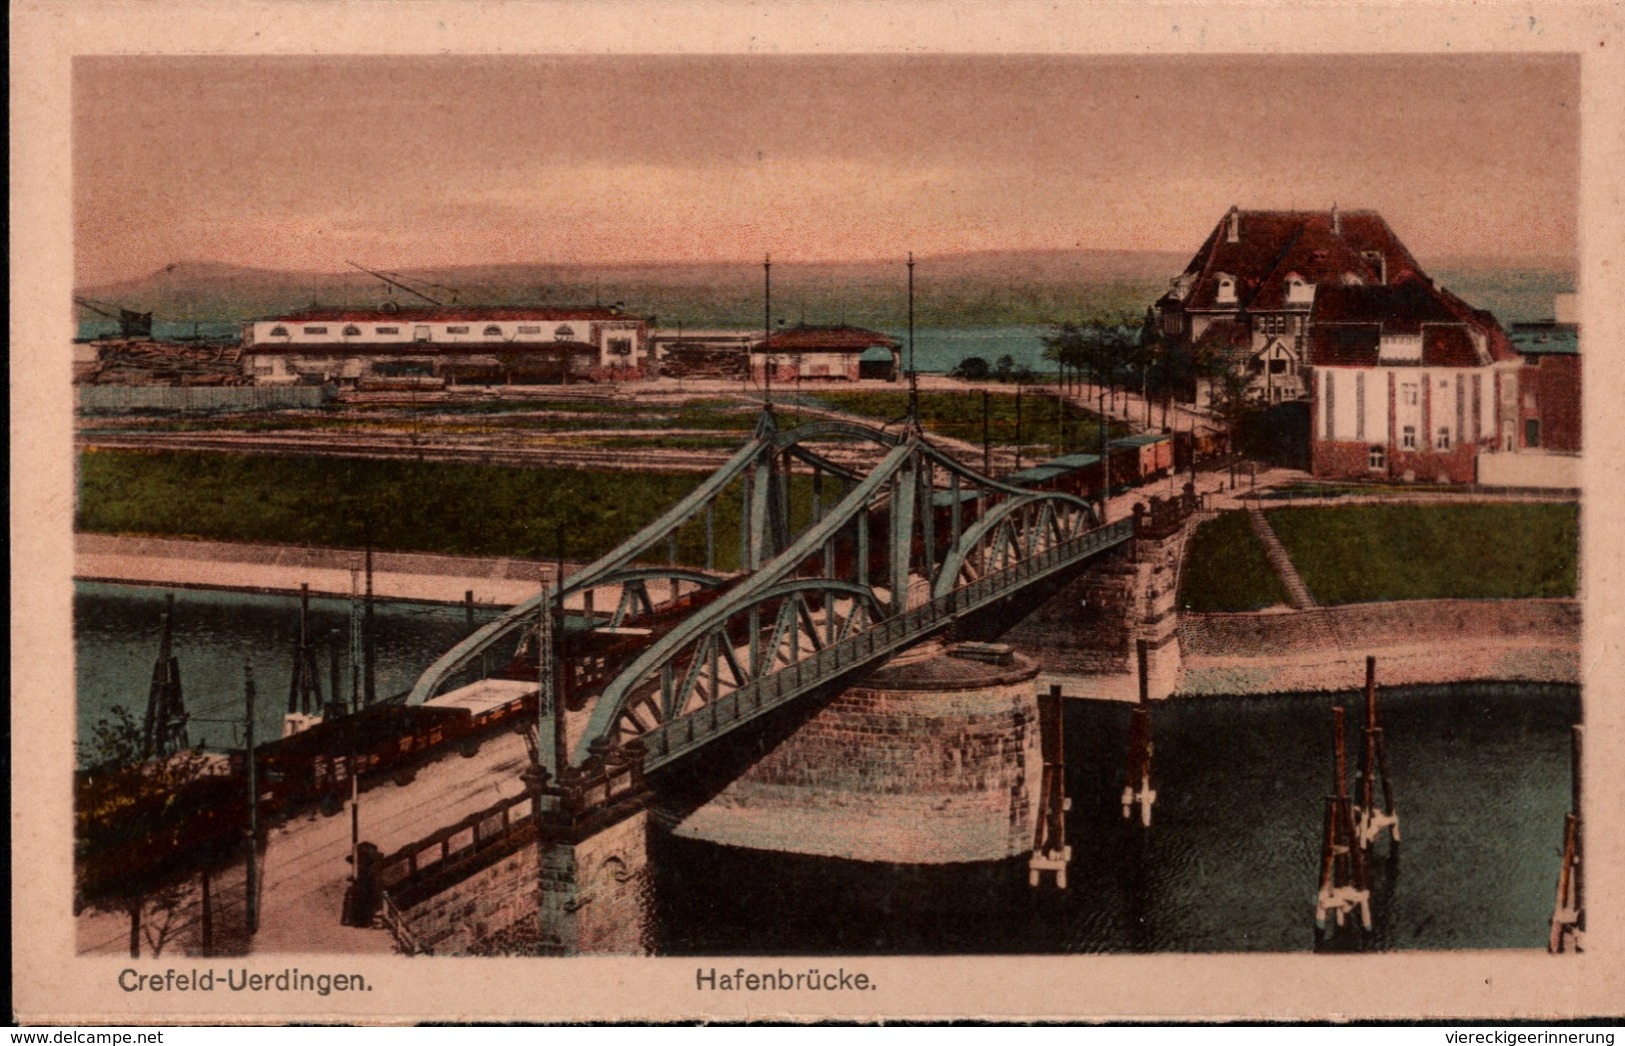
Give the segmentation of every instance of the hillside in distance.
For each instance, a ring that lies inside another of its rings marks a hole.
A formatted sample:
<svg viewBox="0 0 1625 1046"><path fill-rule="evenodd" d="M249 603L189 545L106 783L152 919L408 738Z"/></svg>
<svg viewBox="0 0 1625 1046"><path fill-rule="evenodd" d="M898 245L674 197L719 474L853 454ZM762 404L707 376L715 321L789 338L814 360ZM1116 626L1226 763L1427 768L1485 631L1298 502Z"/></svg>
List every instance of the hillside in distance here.
<svg viewBox="0 0 1625 1046"><path fill-rule="evenodd" d="M1046 324L1097 317L1138 319L1190 260L1184 253L1060 250L919 256L915 270L915 321L919 327L983 327ZM436 300L469 304L623 305L631 313L656 317L660 326L756 328L763 324L763 272L760 262L593 264L519 264L391 271ZM371 308L390 300L405 306L426 303L361 271L293 272L185 260L138 279L79 289L80 297L154 313L162 324L228 324L319 304ZM902 260L804 264L785 258L772 264L773 321L839 323L895 330L907 323L907 272ZM1504 324L1550 316L1553 294L1574 288L1574 270L1560 260L1450 259L1431 267L1434 276L1472 303L1492 310ZM100 318L82 308L77 318L88 323Z"/></svg>

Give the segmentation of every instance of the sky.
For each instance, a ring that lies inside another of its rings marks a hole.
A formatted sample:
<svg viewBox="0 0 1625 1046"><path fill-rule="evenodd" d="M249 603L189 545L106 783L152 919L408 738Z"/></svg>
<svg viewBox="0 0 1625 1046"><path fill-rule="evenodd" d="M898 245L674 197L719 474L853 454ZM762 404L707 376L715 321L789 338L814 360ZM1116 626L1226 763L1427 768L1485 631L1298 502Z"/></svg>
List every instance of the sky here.
<svg viewBox="0 0 1625 1046"><path fill-rule="evenodd" d="M348 259L387 269L511 263L622 263L647 261L862 260L980 250L1089 249L1194 251L1227 208L1378 209L1421 261L1442 256L1572 257L1577 247L1580 62L1571 55L1434 56L994 56L82 57L75 60L73 145L76 282L83 287L146 275L174 261L208 261L275 269L339 271Z"/></svg>

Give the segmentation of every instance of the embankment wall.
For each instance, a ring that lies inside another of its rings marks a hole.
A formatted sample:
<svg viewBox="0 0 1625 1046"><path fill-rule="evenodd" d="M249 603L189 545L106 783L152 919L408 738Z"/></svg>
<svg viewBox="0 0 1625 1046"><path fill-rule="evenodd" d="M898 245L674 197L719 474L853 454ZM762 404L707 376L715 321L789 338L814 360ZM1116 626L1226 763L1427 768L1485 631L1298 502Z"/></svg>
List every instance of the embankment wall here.
<svg viewBox="0 0 1625 1046"><path fill-rule="evenodd" d="M1580 683L1581 604L1578 600L1426 600L1347 605L1301 611L1236 614L1181 614L1178 630L1183 666L1179 695L1240 694L1350 689L1362 685L1365 656L1377 656L1381 681L1388 685L1461 682L1484 680Z"/></svg>

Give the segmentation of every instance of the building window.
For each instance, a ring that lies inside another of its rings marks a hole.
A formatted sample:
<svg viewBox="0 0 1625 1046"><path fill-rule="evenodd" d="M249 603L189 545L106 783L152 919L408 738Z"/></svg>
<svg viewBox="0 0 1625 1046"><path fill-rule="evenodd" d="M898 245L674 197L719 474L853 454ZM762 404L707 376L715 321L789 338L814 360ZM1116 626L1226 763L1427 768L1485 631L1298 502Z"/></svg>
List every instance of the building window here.
<svg viewBox="0 0 1625 1046"><path fill-rule="evenodd" d="M399 333L399 328L394 326L381 326L376 328L376 333L380 335L395 335Z"/></svg>
<svg viewBox="0 0 1625 1046"><path fill-rule="evenodd" d="M289 337L289 332L287 327L278 325L270 330L270 336L275 337Z"/></svg>
<svg viewBox="0 0 1625 1046"><path fill-rule="evenodd" d="M1220 302L1236 302L1236 286L1234 278L1225 274L1218 274L1217 279L1216 300Z"/></svg>
<svg viewBox="0 0 1625 1046"><path fill-rule="evenodd" d="M1402 428L1402 436L1401 445L1403 449L1410 450L1415 450L1417 446L1416 426L1407 425Z"/></svg>
<svg viewBox="0 0 1625 1046"><path fill-rule="evenodd" d="M1375 471L1386 470L1386 463L1385 447L1379 445L1371 445L1368 452L1368 468Z"/></svg>
<svg viewBox="0 0 1625 1046"><path fill-rule="evenodd" d="M610 354L618 356L630 356L632 351L632 340L629 338L610 338L607 343L607 350Z"/></svg>
<svg viewBox="0 0 1625 1046"><path fill-rule="evenodd" d="M470 328L467 326L448 326L445 331L449 334L468 334Z"/></svg>
<svg viewBox="0 0 1625 1046"><path fill-rule="evenodd" d="M352 325L348 325L343 328L342 334L346 337L356 337L362 335L359 327Z"/></svg>
<svg viewBox="0 0 1625 1046"><path fill-rule="evenodd" d="M502 333L501 327L495 324L490 324L485 327L483 334L486 337L500 337Z"/></svg>
<svg viewBox="0 0 1625 1046"><path fill-rule="evenodd" d="M1441 450L1450 448L1451 442L1451 432L1450 427L1439 427L1436 443L1436 447Z"/></svg>
<svg viewBox="0 0 1625 1046"><path fill-rule="evenodd" d="M1407 382L1400 385L1401 395L1401 402L1407 406L1417 406L1419 402L1419 393L1417 384L1413 382Z"/></svg>
<svg viewBox="0 0 1625 1046"><path fill-rule="evenodd" d="M325 326L305 326L302 333L313 335L324 335L328 333L328 328Z"/></svg>
<svg viewBox="0 0 1625 1046"><path fill-rule="evenodd" d="M1177 313L1164 313L1163 320L1163 328L1166 333L1173 334L1177 334L1181 332L1182 328L1181 316Z"/></svg>
<svg viewBox="0 0 1625 1046"><path fill-rule="evenodd" d="M1538 448L1540 444L1540 422L1536 419L1525 419L1525 446L1531 448ZM1508 440L1510 450L1510 436Z"/></svg>
<svg viewBox="0 0 1625 1046"><path fill-rule="evenodd" d="M1270 361L1269 370L1271 374L1284 374L1288 372L1288 361L1283 358L1275 358Z"/></svg>
<svg viewBox="0 0 1625 1046"><path fill-rule="evenodd" d="M575 335L573 328L566 324L558 327L554 333L555 340L560 341L568 341L573 339Z"/></svg>
<svg viewBox="0 0 1625 1046"><path fill-rule="evenodd" d="M517 329L517 333L522 335L529 334L533 335L541 333L541 327L533 325L520 325Z"/></svg>

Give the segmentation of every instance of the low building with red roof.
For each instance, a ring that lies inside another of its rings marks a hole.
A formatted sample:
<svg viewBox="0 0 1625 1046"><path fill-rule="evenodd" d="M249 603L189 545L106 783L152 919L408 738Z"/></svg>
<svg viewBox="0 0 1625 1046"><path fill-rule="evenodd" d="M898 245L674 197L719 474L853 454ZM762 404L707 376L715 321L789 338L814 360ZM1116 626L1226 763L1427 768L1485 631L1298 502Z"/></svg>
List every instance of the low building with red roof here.
<svg viewBox="0 0 1625 1046"><path fill-rule="evenodd" d="M390 303L379 309L318 307L243 324L244 366L258 384L328 383L354 385L403 380L450 384L502 384L632 380L652 376L656 370L649 347L649 322L618 307L490 307L472 306L398 307Z"/></svg>
<svg viewBox="0 0 1625 1046"><path fill-rule="evenodd" d="M817 326L803 324L780 330L750 346L751 376L753 381L762 382L771 369L773 381L818 380L871 378L890 381L898 375L901 342L883 333L847 325Z"/></svg>
<svg viewBox="0 0 1625 1046"><path fill-rule="evenodd" d="M1250 375L1250 392L1263 406L1300 405L1309 412L1308 465L1319 476L1473 482L1478 453L1518 447L1518 354L1491 313L1474 308L1433 281L1376 212L1243 211L1232 207L1152 312L1161 336L1203 365L1227 366ZM1197 405L1210 404L1218 379L1197 381Z"/></svg>

